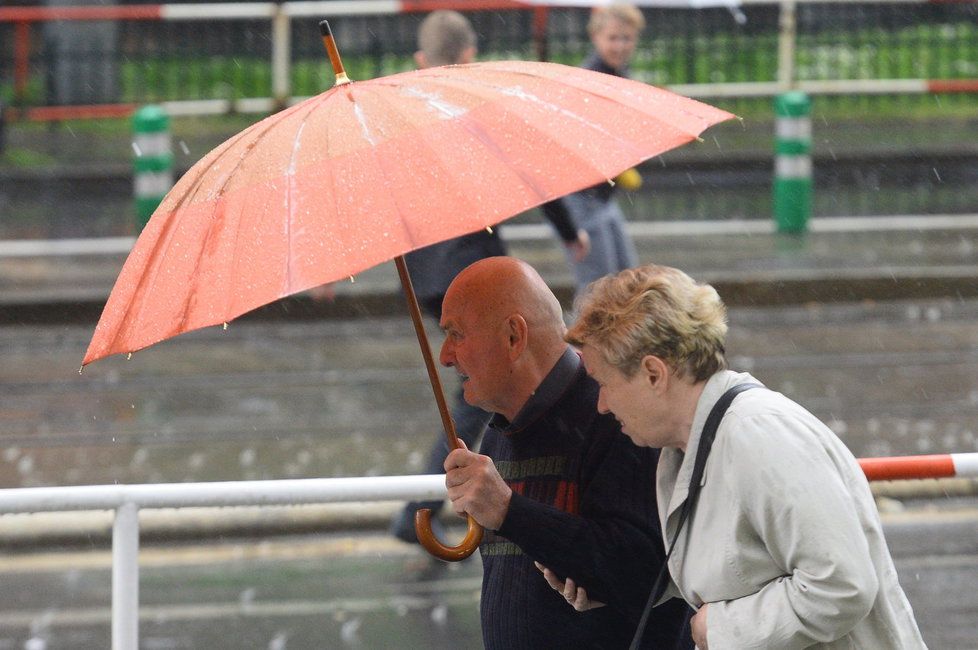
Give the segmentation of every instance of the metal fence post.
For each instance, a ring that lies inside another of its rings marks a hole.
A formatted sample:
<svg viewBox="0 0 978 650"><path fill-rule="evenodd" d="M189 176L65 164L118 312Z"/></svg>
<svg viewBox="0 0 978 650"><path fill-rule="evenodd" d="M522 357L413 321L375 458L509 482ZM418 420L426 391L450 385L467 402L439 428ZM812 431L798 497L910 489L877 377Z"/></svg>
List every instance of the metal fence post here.
<svg viewBox="0 0 978 650"><path fill-rule="evenodd" d="M773 209L778 231L796 233L805 232L811 212L812 182L810 99L804 92L792 91L777 96L774 103L776 126L775 161L775 176L773 186Z"/></svg>
<svg viewBox="0 0 978 650"><path fill-rule="evenodd" d="M782 0L780 4L779 25L778 56L777 81L782 90L788 90L795 87L795 58L797 43L797 9L795 0Z"/></svg>
<svg viewBox="0 0 978 650"><path fill-rule="evenodd" d="M140 108L133 114L134 183L135 211L137 230L140 232L173 184L173 157L171 143L169 115L163 107L155 105L148 105Z"/></svg>
<svg viewBox="0 0 978 650"><path fill-rule="evenodd" d="M112 650L138 650L139 600L139 567L138 563L139 535L138 506L134 503L128 502L116 508L113 526L112 556Z"/></svg>
<svg viewBox="0 0 978 650"><path fill-rule="evenodd" d="M291 91L290 69L291 45L291 18L281 2L277 2L272 20L272 69L271 69L274 110L278 111L287 107Z"/></svg>

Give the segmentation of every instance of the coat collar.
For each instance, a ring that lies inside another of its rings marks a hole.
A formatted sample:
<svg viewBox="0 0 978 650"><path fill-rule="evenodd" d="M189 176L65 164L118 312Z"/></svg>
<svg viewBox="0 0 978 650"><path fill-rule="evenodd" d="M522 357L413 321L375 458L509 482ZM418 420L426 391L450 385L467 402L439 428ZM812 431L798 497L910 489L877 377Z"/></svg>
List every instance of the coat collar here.
<svg viewBox="0 0 978 650"><path fill-rule="evenodd" d="M657 472L659 493L670 495L663 517L663 531L667 531L671 540L672 532L666 524L676 514L686 500L689 490L689 484L703 429L710 412L721 396L731 387L738 384L757 381L749 374L724 370L716 373L708 379L697 402L689 439L685 453L675 448L662 449ZM708 465L702 477L701 485L706 483L708 475Z"/></svg>

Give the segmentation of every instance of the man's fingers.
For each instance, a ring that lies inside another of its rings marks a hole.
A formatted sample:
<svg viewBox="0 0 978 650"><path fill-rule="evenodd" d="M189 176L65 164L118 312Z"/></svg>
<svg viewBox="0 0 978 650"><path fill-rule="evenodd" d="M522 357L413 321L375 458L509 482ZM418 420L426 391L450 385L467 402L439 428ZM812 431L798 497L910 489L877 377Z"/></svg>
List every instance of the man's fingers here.
<svg viewBox="0 0 978 650"><path fill-rule="evenodd" d="M589 609L590 603L586 590L580 587L577 591L577 596L573 603L575 610L583 612Z"/></svg>
<svg viewBox="0 0 978 650"><path fill-rule="evenodd" d="M538 570L542 572L545 579L551 588L559 593L563 594L564 584L552 570L535 561L534 564Z"/></svg>
<svg viewBox="0 0 978 650"><path fill-rule="evenodd" d="M563 595L566 600L570 603L572 603L576 600L577 594L577 587L575 582L571 578L567 578L564 584Z"/></svg>

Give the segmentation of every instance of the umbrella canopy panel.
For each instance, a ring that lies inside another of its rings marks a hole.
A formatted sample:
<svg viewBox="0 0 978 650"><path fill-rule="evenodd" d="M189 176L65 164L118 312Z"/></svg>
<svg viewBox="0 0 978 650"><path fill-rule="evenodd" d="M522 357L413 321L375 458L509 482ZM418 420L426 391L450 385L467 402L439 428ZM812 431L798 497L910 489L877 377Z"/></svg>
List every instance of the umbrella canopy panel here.
<svg viewBox="0 0 978 650"><path fill-rule="evenodd" d="M149 221L126 262L97 327L83 363L116 353L134 351L185 331L229 321L264 304L323 283L347 277L415 249L491 226L541 203L606 180L648 158L688 142L711 125L733 116L728 113L661 89L630 80L556 64L514 61L440 67L340 85L253 125L207 154L176 184Z"/></svg>

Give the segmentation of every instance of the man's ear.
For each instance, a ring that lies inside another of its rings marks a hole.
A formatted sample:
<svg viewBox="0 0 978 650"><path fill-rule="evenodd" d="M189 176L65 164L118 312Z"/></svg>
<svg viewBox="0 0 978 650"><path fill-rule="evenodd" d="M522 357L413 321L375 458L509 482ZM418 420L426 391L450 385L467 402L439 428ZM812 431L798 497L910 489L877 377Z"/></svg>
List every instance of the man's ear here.
<svg viewBox="0 0 978 650"><path fill-rule="evenodd" d="M669 366L660 357L653 355L647 355L640 361L640 371L644 374L651 388L657 391L664 391L668 386L671 375Z"/></svg>
<svg viewBox="0 0 978 650"><path fill-rule="evenodd" d="M528 339L528 327L524 318L519 314L513 314L506 319L506 332L510 360L515 360L520 356L527 345Z"/></svg>
<svg viewBox="0 0 978 650"><path fill-rule="evenodd" d="M414 53L414 58L415 64L418 69L424 69L429 67L427 59L423 51L419 50Z"/></svg>
<svg viewBox="0 0 978 650"><path fill-rule="evenodd" d="M476 46L471 46L462 51L458 59L455 63L460 64L468 64L473 63L475 59L477 54L477 50Z"/></svg>

